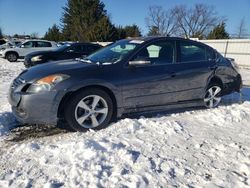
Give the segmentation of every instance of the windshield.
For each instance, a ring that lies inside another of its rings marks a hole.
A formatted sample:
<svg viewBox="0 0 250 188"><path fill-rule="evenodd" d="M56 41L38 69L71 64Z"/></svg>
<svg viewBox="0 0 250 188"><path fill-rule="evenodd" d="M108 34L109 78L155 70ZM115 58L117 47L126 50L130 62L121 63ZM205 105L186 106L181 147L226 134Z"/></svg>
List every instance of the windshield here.
<svg viewBox="0 0 250 188"><path fill-rule="evenodd" d="M122 59L130 52L136 48L139 44L143 42L144 41L126 40L122 40L103 48L89 56L84 59L86 60L90 60L91 62L98 63L115 63Z"/></svg>

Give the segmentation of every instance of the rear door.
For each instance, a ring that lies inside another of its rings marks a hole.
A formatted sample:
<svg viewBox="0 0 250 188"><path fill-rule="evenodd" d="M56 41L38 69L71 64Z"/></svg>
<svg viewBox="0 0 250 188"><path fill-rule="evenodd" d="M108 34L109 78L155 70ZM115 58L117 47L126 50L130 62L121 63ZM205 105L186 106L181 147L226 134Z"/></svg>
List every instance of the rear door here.
<svg viewBox="0 0 250 188"><path fill-rule="evenodd" d="M214 51L208 47L199 43L187 40L179 40L177 43L177 51L176 76L177 79L176 82L179 92L179 101L186 101L199 99L203 98L204 92L207 82L209 78L213 73L216 67Z"/></svg>

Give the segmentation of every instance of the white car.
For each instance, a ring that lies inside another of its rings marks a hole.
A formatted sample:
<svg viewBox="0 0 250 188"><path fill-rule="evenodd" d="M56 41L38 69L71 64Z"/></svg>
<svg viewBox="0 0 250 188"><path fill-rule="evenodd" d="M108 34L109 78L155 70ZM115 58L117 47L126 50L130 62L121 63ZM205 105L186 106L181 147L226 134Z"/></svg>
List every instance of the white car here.
<svg viewBox="0 0 250 188"><path fill-rule="evenodd" d="M23 42L20 41L6 41L4 44L0 45L0 50L2 50L3 52L4 49L17 47L19 45Z"/></svg>
<svg viewBox="0 0 250 188"><path fill-rule="evenodd" d="M56 42L54 42L43 40L28 40L24 42L19 46L14 48L9 48L0 50L0 57L6 58L9 62L14 62L18 60L16 59L22 59L28 54L32 52L39 51L43 51L50 50L54 49L58 47Z"/></svg>

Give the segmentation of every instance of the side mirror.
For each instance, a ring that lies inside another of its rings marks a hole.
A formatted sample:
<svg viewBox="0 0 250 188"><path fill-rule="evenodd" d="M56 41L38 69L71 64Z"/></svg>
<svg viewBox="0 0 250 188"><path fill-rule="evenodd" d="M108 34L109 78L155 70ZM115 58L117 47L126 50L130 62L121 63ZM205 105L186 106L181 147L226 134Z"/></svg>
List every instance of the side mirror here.
<svg viewBox="0 0 250 188"><path fill-rule="evenodd" d="M151 64L151 61L139 60L135 61L129 61L129 65L134 66L138 66L147 65Z"/></svg>
<svg viewBox="0 0 250 188"><path fill-rule="evenodd" d="M21 45L20 48L24 48L24 45Z"/></svg>

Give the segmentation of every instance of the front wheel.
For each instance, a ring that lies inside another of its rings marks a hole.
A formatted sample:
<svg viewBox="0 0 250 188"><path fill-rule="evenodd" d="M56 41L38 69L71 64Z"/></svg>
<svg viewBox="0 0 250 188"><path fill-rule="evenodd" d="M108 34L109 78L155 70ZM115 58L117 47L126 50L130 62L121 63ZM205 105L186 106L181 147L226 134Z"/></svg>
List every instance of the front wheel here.
<svg viewBox="0 0 250 188"><path fill-rule="evenodd" d="M216 84L211 84L206 91L206 93L204 99L204 105L208 108L214 108L218 106L220 104L221 100L221 93L222 89L221 86L220 86Z"/></svg>
<svg viewBox="0 0 250 188"><path fill-rule="evenodd" d="M16 62L18 58L17 54L15 53L9 53L6 55L6 59L10 62Z"/></svg>
<svg viewBox="0 0 250 188"><path fill-rule="evenodd" d="M64 114L65 119L71 128L77 131L85 131L89 129L94 129L98 130L103 128L107 126L110 122L112 118L113 112L113 104L112 100L109 95L105 92L99 89L91 88L92 89L84 90L79 92L71 98L71 99L66 107Z"/></svg>

